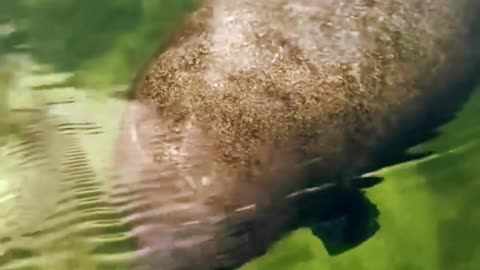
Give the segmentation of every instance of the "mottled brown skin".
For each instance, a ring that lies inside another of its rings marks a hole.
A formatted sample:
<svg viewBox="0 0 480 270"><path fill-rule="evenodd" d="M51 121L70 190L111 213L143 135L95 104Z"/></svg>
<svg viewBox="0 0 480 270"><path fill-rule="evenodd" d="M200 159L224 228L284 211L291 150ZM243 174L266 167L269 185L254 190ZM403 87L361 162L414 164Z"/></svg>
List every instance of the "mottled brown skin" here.
<svg viewBox="0 0 480 270"><path fill-rule="evenodd" d="M261 254L296 222L300 199L285 199L286 195L313 185L348 184L348 180L373 163L379 151L399 142L398 138L416 130L427 118L453 111L464 95L458 86L472 79L479 58L479 38L473 26L480 4L479 0L392 0L378 1L356 0L230 0L207 0L190 16L169 47L153 60L134 86L134 98L126 112L124 128L119 141L118 165L121 169L117 182L128 206L136 195L141 201L129 209L131 226L145 229L136 235L141 245L148 248L141 264L149 269L232 269ZM303 164L314 158L314 180Z"/></svg>

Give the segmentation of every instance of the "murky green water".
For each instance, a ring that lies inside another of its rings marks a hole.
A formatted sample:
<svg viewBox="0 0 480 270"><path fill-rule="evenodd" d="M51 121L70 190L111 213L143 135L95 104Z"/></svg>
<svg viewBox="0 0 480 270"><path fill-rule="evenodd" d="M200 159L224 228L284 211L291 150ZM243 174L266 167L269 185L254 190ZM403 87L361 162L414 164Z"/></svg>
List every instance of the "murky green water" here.
<svg viewBox="0 0 480 270"><path fill-rule="evenodd" d="M125 227L118 209L105 198L110 188L108 168L114 148L114 141L124 103L120 100L108 98L108 94L124 88L162 40L177 18L191 7L191 1L171 0L61 0L1 0L0 5L0 153L0 269L53 269L58 270L125 269L143 253L134 244L135 235ZM436 153L425 159L384 169L376 173L385 177L385 181L369 190L367 195L379 208L381 229L375 236L359 247L339 256L329 257L320 241L307 230L296 231L274 246L269 254L245 266L248 270L259 269L365 269L425 270L480 269L480 125L480 93L476 93L455 120L442 128L441 136L420 146L416 150L430 150Z"/></svg>

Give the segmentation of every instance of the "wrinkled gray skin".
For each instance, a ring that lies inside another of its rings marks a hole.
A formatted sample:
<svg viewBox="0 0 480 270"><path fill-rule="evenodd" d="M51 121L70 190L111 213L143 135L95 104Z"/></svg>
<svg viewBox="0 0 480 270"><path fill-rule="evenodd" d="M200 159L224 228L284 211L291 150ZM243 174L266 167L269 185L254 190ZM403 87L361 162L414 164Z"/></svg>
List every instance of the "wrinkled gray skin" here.
<svg viewBox="0 0 480 270"><path fill-rule="evenodd" d="M399 142L401 137L416 131L427 119L454 111L467 92L462 90L473 77L479 58L478 36L474 27L480 0L212 0L206 1L188 19L167 48L155 58L133 86L133 98L124 116L124 125L118 141L117 170L113 195L124 208L127 223L131 225L139 246L138 269L175 270L195 269L199 270L232 269L265 252L270 245L298 223L298 212L307 197L322 196L320 191L310 196L307 188L313 185L323 189L331 185L349 185L349 179L374 162L377 153ZM312 158L314 179L303 164Z"/></svg>

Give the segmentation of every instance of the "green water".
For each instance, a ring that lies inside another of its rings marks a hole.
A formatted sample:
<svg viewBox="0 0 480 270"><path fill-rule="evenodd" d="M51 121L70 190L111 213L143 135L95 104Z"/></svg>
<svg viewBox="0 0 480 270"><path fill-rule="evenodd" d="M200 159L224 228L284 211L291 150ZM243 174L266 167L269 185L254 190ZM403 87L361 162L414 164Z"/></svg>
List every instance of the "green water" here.
<svg viewBox="0 0 480 270"><path fill-rule="evenodd" d="M191 1L169 0L1 0L0 8L0 112L3 116L0 120L0 270L13 269L80 269L128 269L128 263L135 260L135 245L129 232L121 223L121 217L111 205L102 203L102 191L108 189L108 176L104 171L113 150L113 142L124 103L120 100L106 98L108 93L124 87L134 76L182 14L191 8ZM480 268L480 168L480 119L480 95L477 91L455 120L441 128L441 136L420 146L416 150L434 150L435 154L423 160L402 164L381 170L377 174L385 177L385 181L369 190L367 195L380 209L380 230L375 236L359 247L339 256L333 257L328 256L321 242L307 230L299 230L276 244L267 255L247 265L242 269L302 269L411 270L415 269L430 270L475 270ZM18 144L29 140L21 128L32 121L44 131L43 144L38 146L37 152L51 152L54 157L45 164L21 164L25 157L18 154L7 154L18 148ZM80 149L88 164L82 173L94 173L82 183L71 183L69 176L74 174L73 169L61 164L62 159L77 155L68 149L72 144ZM74 136L50 131L51 122L40 120L48 107L60 122L71 123L78 134ZM89 130L102 129L101 135L78 128L78 123L88 123ZM62 167L61 173L51 169ZM38 233L38 226L46 229ZM56 105L44 105L56 101Z"/></svg>

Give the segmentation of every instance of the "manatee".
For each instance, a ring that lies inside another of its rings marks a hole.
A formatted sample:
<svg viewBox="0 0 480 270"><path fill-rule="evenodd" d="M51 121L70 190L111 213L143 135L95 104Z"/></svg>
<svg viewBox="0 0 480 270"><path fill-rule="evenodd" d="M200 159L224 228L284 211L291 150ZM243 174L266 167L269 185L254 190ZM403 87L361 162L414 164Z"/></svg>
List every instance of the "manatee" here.
<svg viewBox="0 0 480 270"><path fill-rule="evenodd" d="M369 238L379 226L373 221L365 221L359 213L365 212L370 219L375 219L379 211L362 195L362 187L374 184L378 179L361 177L363 173L399 159L409 145L432 135L436 126L452 118L472 90L478 74L480 36L478 15L480 0L261 0L209 0L200 2L198 6L139 74L132 86L118 141L112 195L122 207L142 254L135 267L139 269L172 270L196 269L201 270L234 269L265 253L274 242L298 226L310 226L332 255L339 254ZM345 250L329 238L351 241ZM332 230L332 225L343 229L337 237ZM364 231L360 236L354 234L356 230Z"/></svg>

